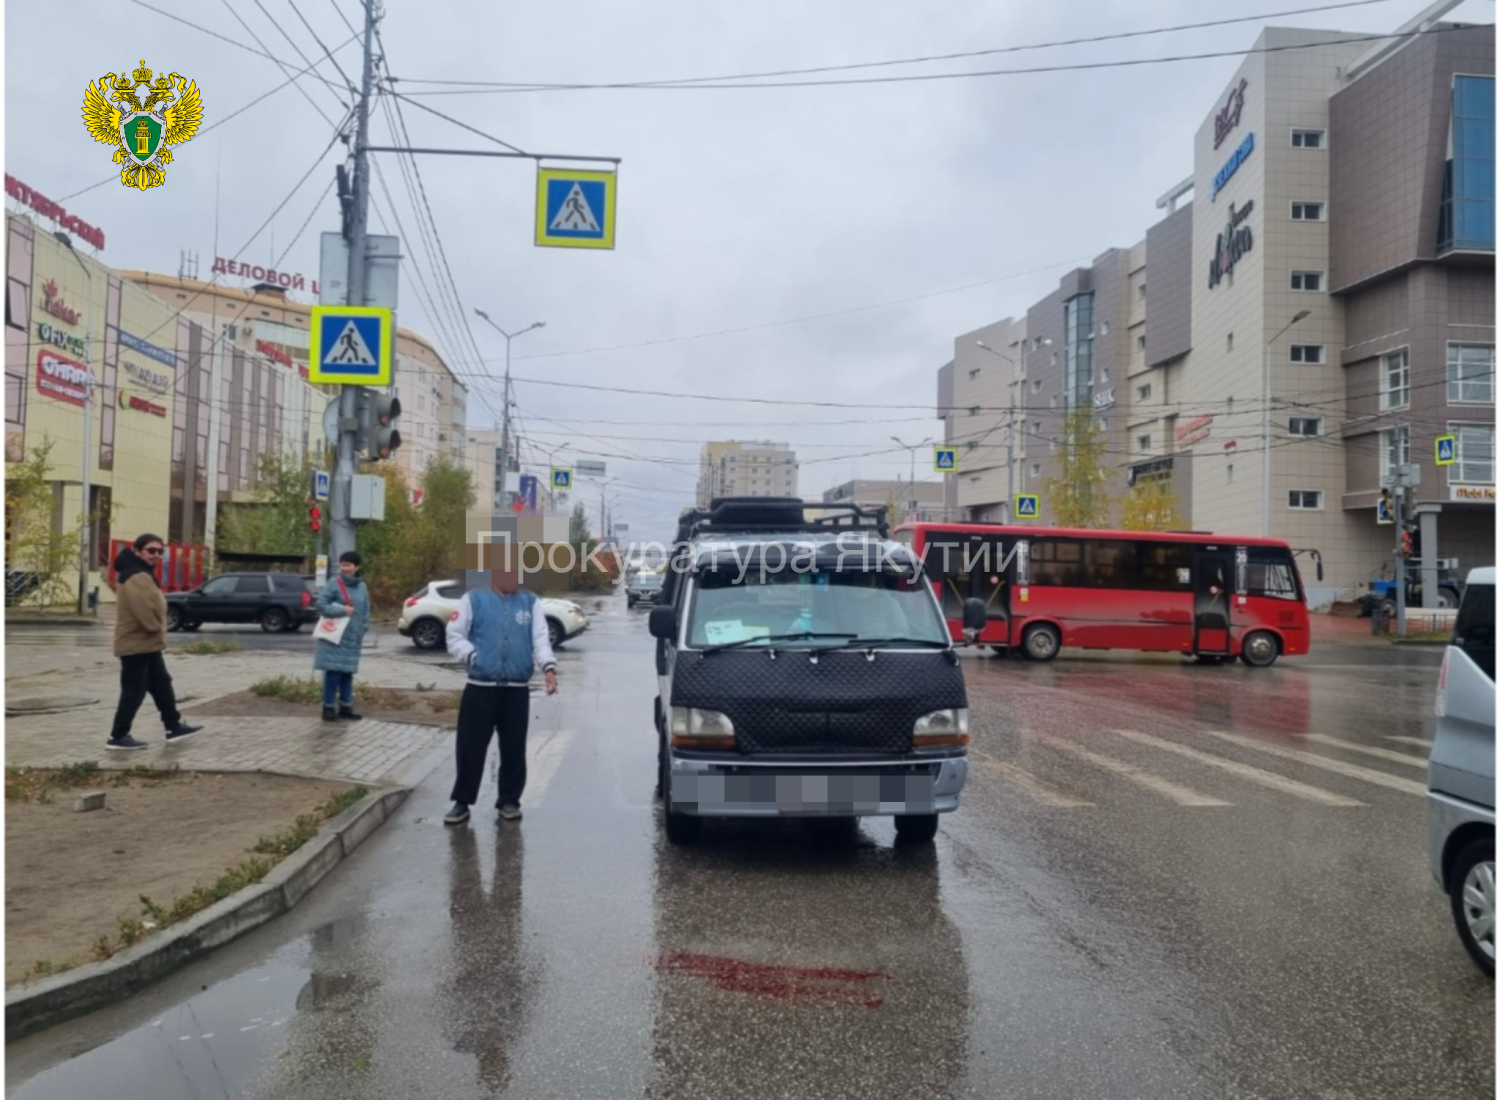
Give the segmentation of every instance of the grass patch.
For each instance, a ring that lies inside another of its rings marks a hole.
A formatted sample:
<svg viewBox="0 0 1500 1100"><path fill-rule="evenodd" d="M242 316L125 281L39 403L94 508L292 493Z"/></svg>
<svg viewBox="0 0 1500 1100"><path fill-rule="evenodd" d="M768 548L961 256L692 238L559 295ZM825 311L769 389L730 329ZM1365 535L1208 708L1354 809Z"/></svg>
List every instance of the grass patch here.
<svg viewBox="0 0 1500 1100"><path fill-rule="evenodd" d="M22 975L21 980L23 984L32 981L63 973L74 968L79 964L77 959L68 959L58 962L44 959L34 962Z"/></svg>
<svg viewBox="0 0 1500 1100"><path fill-rule="evenodd" d="M209 655L241 652L241 645L238 637L232 637L224 642L206 639L192 642L177 648L176 652L192 655Z"/></svg>
<svg viewBox="0 0 1500 1100"><path fill-rule="evenodd" d="M308 704L321 703L323 696L323 683L318 677L297 677L277 676L251 684L250 692L258 697L277 699L294 703Z"/></svg>
<svg viewBox="0 0 1500 1100"><path fill-rule="evenodd" d="M1392 643L1407 642L1421 642L1436 643L1449 641L1452 636L1452 630L1437 632L1415 632L1409 631L1405 636L1400 636L1393 633L1388 637Z"/></svg>
<svg viewBox="0 0 1500 1100"><path fill-rule="evenodd" d="M301 677L277 676L252 684L249 691L257 697L275 699L296 704L321 705L323 698L323 681L317 676ZM356 702L367 706L396 711L410 710L417 704L412 692L402 689L377 686L356 681L354 692ZM438 691L435 686L418 684L416 692L425 696L428 707L438 713L458 710L462 695L461 691Z"/></svg>
<svg viewBox="0 0 1500 1100"><path fill-rule="evenodd" d="M197 773L183 772L175 764L162 768L136 766L117 771L102 769L97 762L89 761L48 769L10 766L6 768L5 797L7 801L30 802L49 804L55 792L108 785L120 788L137 784L154 788L165 782L183 778L198 779Z"/></svg>

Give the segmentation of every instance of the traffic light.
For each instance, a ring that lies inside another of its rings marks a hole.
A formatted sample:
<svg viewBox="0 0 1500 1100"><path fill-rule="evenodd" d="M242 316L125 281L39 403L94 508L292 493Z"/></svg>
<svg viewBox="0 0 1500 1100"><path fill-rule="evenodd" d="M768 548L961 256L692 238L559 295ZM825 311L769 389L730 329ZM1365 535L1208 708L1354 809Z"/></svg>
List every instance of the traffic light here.
<svg viewBox="0 0 1500 1100"><path fill-rule="evenodd" d="M1413 553L1413 536L1410 528L1405 528L1401 534L1401 553L1403 557L1411 557Z"/></svg>
<svg viewBox="0 0 1500 1100"><path fill-rule="evenodd" d="M376 393L361 387L358 398L358 425L355 451L374 461L389 459L400 446L402 441L399 431L394 427L394 422L401 415L402 408L398 398Z"/></svg>
<svg viewBox="0 0 1500 1100"><path fill-rule="evenodd" d="M309 507L309 530L315 533L320 531L322 527L322 515L321 508L315 504Z"/></svg>

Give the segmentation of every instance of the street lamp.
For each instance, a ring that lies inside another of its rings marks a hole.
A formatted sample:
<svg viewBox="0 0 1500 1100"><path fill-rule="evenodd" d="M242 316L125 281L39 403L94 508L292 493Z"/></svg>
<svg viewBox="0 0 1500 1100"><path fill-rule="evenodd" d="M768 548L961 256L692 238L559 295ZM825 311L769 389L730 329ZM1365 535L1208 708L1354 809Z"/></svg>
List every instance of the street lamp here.
<svg viewBox="0 0 1500 1100"><path fill-rule="evenodd" d="M1301 310L1280 331L1267 342L1263 356L1263 404L1262 427L1263 476L1261 536L1270 538L1271 453L1271 349L1275 341L1293 326L1310 315L1310 310Z"/></svg>
<svg viewBox="0 0 1500 1100"><path fill-rule="evenodd" d="M502 473L508 481L509 454L510 394L511 340L532 330L545 327L545 321L534 322L526 328L514 333L508 333L499 326L483 311L476 308L474 312L504 337L506 342L506 356L504 382L504 399L502 441ZM501 490L502 494L506 492L506 487L502 483Z"/></svg>
<svg viewBox="0 0 1500 1100"><path fill-rule="evenodd" d="M556 496L555 489L550 485L551 477L550 473L553 462L553 455L570 448L571 444L566 443L548 450L537 447L546 457L546 468L548 472L548 490L549 508L556 509Z"/></svg>
<svg viewBox="0 0 1500 1100"><path fill-rule="evenodd" d="M928 437L916 444L910 445L906 444L896 436L889 437L901 447L910 451L910 475L908 487L911 498L911 509L914 513L917 509L917 503L914 490L914 477L915 451L926 444L932 442L932 438Z"/></svg>
<svg viewBox="0 0 1500 1100"><path fill-rule="evenodd" d="M1014 472L1014 422L1016 407L1016 387L1020 384L1021 373L1024 368L1025 342L1024 338L1020 341L1022 361L1018 362L992 348L983 341L975 340L976 346L1011 364L1017 370L1017 378L1010 383L1010 406L1007 419L1007 497L1005 505L1007 521L1010 517L1010 510L1015 497ZM1044 338L1041 346L1051 346L1053 341L1049 338Z"/></svg>

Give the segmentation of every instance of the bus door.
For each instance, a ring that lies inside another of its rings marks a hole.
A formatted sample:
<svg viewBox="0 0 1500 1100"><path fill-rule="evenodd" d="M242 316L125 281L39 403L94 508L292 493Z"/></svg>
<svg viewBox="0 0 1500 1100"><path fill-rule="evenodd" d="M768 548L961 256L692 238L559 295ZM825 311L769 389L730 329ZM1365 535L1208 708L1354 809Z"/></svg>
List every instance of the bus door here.
<svg viewBox="0 0 1500 1100"><path fill-rule="evenodd" d="M1233 559L1228 551L1195 551L1193 565L1194 589L1194 652L1201 655L1228 655L1230 651L1230 594Z"/></svg>
<svg viewBox="0 0 1500 1100"><path fill-rule="evenodd" d="M987 623L980 640L994 644L1008 645L1010 640L1011 594L1015 584L1017 566L1014 560L1007 560L1006 553L1012 550L1001 537L986 536L988 554L977 562L971 575L971 595L986 603Z"/></svg>

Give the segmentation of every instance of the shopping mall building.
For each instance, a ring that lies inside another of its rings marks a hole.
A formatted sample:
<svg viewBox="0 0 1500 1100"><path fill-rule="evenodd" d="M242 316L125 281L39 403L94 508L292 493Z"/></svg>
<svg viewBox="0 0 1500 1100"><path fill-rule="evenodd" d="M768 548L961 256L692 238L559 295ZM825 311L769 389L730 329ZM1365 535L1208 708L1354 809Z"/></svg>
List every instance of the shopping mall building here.
<svg viewBox="0 0 1500 1100"><path fill-rule="evenodd" d="M1063 418L1069 408L1092 407L1104 431L1115 492L1148 477L1170 480L1185 528L1272 536L1322 553L1326 580L1306 579L1315 605L1353 590L1390 567L1396 530L1376 522L1382 479L1404 462L1420 465L1421 481L1413 496L1422 566L1467 568L1494 563L1495 303L1495 117L1493 29L1436 23L1398 40L1302 29L1267 29L1205 113L1191 148L1192 172L1158 201L1166 213L1134 246L1108 250L1027 311L959 337L938 378L938 405L964 465L947 489L950 515L1004 522L1012 493L1038 491L1058 469ZM1457 437L1456 463L1436 466L1433 441L1444 434Z"/></svg>
<svg viewBox="0 0 1500 1100"><path fill-rule="evenodd" d="M81 247L103 244L104 234L45 201L29 201L36 193L7 176L7 192L35 213L6 212L6 463L21 462L51 440L50 475L54 488L53 524L70 529L83 513L84 418L87 414L92 511L111 517L94 531L89 584L106 600L111 542L149 531L166 537L183 568L211 568L220 507L259 500L260 455L279 451L298 461L324 457L323 415L335 389L307 381L309 302L297 301L287 286L263 280L247 288L106 267ZM412 483L431 460L443 457L464 464L467 391L428 341L403 328L398 335L394 391L403 403L397 464ZM25 563L7 562L7 571L26 568Z"/></svg>

